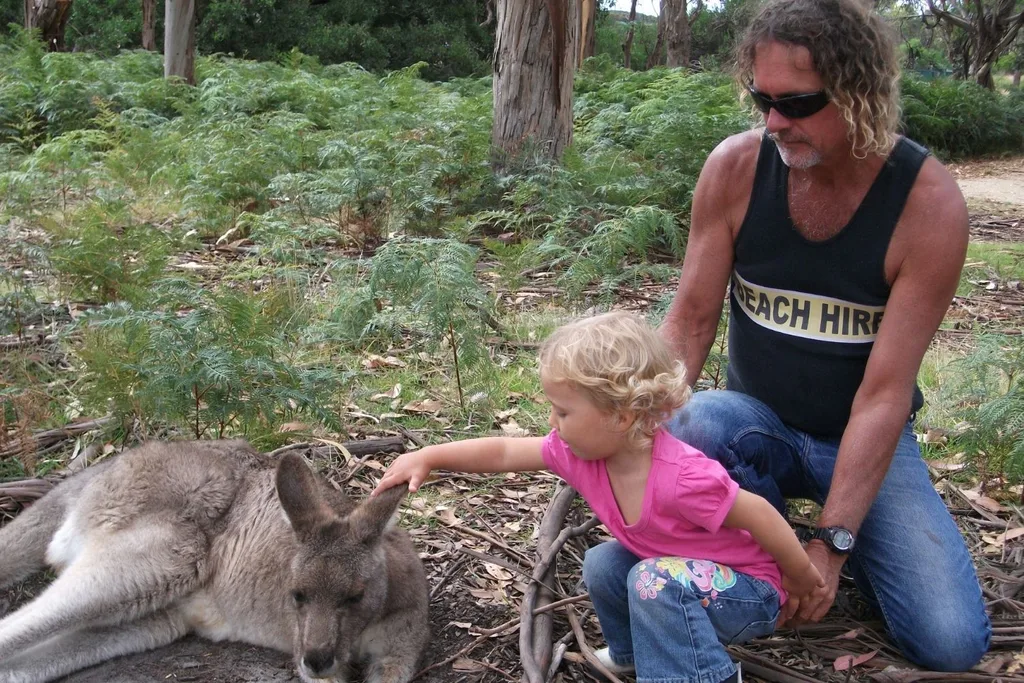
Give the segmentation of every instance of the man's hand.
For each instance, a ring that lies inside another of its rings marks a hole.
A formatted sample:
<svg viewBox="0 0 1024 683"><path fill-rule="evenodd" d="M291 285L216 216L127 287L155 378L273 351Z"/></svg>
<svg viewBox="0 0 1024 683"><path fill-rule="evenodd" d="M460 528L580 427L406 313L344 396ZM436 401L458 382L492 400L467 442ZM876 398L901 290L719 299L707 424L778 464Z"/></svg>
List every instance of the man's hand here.
<svg viewBox="0 0 1024 683"><path fill-rule="evenodd" d="M817 540L812 540L806 545L805 549L813 564L817 569L824 581L824 587L802 598L789 614L794 624L820 621L826 614L834 602L837 592L841 568L845 562L846 557L830 552L824 542ZM785 607L789 607L788 601Z"/></svg>

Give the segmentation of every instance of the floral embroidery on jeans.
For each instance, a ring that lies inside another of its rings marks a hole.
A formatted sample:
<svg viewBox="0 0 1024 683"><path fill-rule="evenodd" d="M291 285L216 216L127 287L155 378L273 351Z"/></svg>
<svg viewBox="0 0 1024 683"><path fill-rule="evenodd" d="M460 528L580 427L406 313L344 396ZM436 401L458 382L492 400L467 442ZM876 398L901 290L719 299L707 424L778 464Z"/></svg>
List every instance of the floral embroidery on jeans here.
<svg viewBox="0 0 1024 683"><path fill-rule="evenodd" d="M662 590L667 583L666 579L650 572L645 566L640 568L635 586L641 599L653 599L657 597L657 593Z"/></svg>
<svg viewBox="0 0 1024 683"><path fill-rule="evenodd" d="M704 560L697 560L673 557L658 559L655 563L657 570L685 586L691 587L694 591L711 599L715 599L719 593L724 591L736 584L736 573L728 566Z"/></svg>

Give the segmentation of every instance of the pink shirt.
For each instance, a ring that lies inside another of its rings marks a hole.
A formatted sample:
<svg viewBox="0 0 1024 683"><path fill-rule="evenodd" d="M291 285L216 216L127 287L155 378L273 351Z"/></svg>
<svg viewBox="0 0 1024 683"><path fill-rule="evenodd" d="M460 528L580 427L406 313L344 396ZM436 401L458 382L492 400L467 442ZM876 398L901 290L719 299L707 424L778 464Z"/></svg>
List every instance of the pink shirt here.
<svg viewBox="0 0 1024 683"><path fill-rule="evenodd" d="M780 569L771 556L765 552L747 531L721 526L735 500L739 487L730 477L722 465L664 431L659 429L654 438L651 468L648 476L640 519L631 526L625 522L614 496L603 460L589 461L578 459L566 443L553 431L544 439L542 453L546 466L579 492L614 538L639 558L680 557L712 561L767 582L779 592L781 605L788 596L782 588Z"/></svg>

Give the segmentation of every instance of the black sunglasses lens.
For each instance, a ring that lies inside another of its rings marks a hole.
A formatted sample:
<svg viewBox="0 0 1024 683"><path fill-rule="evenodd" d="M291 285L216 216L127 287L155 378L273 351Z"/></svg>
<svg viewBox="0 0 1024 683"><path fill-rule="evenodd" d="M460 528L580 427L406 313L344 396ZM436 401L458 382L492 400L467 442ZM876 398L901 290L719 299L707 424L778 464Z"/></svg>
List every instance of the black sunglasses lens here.
<svg viewBox="0 0 1024 683"><path fill-rule="evenodd" d="M750 87L748 91L754 104L762 114L768 114L771 108L775 109L786 118L796 119L809 117L824 108L829 103L829 98L826 92L821 92L790 96L772 99Z"/></svg>
<svg viewBox="0 0 1024 683"><path fill-rule="evenodd" d="M779 112L787 118L799 119L813 115L825 107L828 102L828 96L824 93L816 93L812 94L797 96L788 98L781 98L773 104Z"/></svg>
<svg viewBox="0 0 1024 683"><path fill-rule="evenodd" d="M751 89L749 93L756 108L764 114L768 113L773 103L771 100L760 93Z"/></svg>

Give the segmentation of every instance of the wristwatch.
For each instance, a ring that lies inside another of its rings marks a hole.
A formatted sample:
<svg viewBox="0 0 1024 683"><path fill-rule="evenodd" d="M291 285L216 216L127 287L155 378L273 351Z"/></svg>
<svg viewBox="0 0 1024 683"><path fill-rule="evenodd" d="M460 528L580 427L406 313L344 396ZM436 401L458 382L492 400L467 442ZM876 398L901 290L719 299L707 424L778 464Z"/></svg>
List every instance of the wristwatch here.
<svg viewBox="0 0 1024 683"><path fill-rule="evenodd" d="M855 543L855 535L849 530L840 526L834 526L816 529L810 538L822 540L831 551L837 554L844 555L848 554L853 550Z"/></svg>

